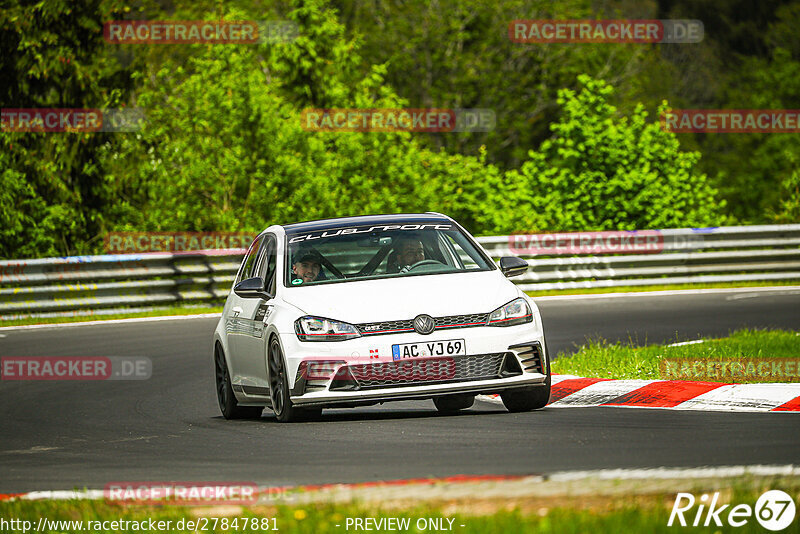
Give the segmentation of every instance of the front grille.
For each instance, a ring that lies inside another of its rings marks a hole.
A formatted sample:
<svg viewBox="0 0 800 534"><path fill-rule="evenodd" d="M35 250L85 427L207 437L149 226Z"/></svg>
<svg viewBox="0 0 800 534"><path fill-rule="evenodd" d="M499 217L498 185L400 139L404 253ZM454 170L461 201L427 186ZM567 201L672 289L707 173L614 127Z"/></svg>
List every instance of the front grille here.
<svg viewBox="0 0 800 534"><path fill-rule="evenodd" d="M413 331L413 320L398 320L396 321L390 321L371 323L357 324L356 326L362 335L373 335L388 334L406 331Z"/></svg>
<svg viewBox="0 0 800 534"><path fill-rule="evenodd" d="M450 382L493 379L508 376L503 370L506 357L513 358L511 353L488 354L425 359L383 363L354 365L347 367L356 384L335 382L331 386L330 390L345 389L369 389L391 387L400 387Z"/></svg>
<svg viewBox="0 0 800 534"><path fill-rule="evenodd" d="M408 320L401 320L367 323L359 324L355 325L363 336L389 334L403 332L414 331L413 324L413 318ZM469 314L434 318L435 330L440 330L456 328L461 328L487 325L489 313L482 313L480 314Z"/></svg>
<svg viewBox="0 0 800 534"><path fill-rule="evenodd" d="M435 324L437 329L469 327L474 326L482 326L487 325L489 313L484 313L482 314L475 314L461 315L437 318L435 320Z"/></svg>

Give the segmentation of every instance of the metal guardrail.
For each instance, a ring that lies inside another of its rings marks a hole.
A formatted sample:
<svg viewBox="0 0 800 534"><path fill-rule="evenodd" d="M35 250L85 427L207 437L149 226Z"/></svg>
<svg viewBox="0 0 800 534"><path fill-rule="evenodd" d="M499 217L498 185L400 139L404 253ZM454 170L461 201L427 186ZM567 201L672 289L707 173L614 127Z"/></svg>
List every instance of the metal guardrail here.
<svg viewBox="0 0 800 534"><path fill-rule="evenodd" d="M38 316L98 314L119 312L129 306L138 306L137 311L145 311L159 305L182 303L206 303L222 301L226 297L245 251L240 249L173 253L155 253L89 256L0 261L0 320Z"/></svg>
<svg viewBox="0 0 800 534"><path fill-rule="evenodd" d="M607 255L577 254L567 256L543 255L527 255L514 244L514 236L486 237L477 239L492 256L516 255L527 258L531 267L526 274L513 279L522 290L532 291L633 286L754 281L800 280L800 224L794 225L743 226L694 229L671 229L657 231L660 250L650 253ZM589 236L603 233L585 233Z"/></svg>
<svg viewBox="0 0 800 534"><path fill-rule="evenodd" d="M477 238L493 258L509 255L525 257L531 267L525 275L512 279L525 291L696 283L781 280L800 280L800 224L790 225L727 227L704 229L675 229L614 234L646 235L659 244L647 253L599 255L591 254L593 238L608 237L606 233L552 234L533 236L494 236ZM245 250L239 249L187 252L110 255L0 261L0 319L46 316L114 313L133 306L139 311L170 304L217 303L226 297ZM558 250L559 239L588 245L566 255ZM548 239L552 249L530 247L531 239Z"/></svg>

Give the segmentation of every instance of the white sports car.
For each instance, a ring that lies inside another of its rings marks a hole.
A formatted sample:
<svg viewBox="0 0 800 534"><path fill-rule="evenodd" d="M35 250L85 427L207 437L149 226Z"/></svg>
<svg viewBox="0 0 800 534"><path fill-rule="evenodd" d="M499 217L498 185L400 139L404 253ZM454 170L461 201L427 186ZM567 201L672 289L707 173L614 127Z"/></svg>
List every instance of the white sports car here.
<svg viewBox="0 0 800 534"><path fill-rule="evenodd" d="M550 366L540 314L534 302L506 278L524 273L529 264L517 257L502 257L498 268L483 248L456 222L443 214L430 213L350 217L268 227L254 240L244 258L214 334L214 358L218 403L225 418L259 417L264 407L270 407L282 423L319 414L323 408L360 406L395 400L432 399L439 411L450 412L471 407L477 394L499 394L509 411L525 411L545 407L550 396Z"/></svg>

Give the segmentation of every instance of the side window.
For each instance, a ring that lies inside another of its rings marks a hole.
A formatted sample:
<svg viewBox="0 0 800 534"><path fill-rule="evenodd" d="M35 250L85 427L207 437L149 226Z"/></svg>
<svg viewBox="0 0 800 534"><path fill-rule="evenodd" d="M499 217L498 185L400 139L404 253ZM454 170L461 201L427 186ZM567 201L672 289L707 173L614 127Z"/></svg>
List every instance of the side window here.
<svg viewBox="0 0 800 534"><path fill-rule="evenodd" d="M264 239L262 235L253 241L244 259L242 267L236 281L237 283L241 281L255 276L253 273L255 268L256 260L260 246Z"/></svg>
<svg viewBox="0 0 800 534"><path fill-rule="evenodd" d="M262 258L259 262L258 271L258 276L265 280L265 288L268 293L275 295L276 291L277 251L277 242L275 237L271 235L267 235L264 244Z"/></svg>

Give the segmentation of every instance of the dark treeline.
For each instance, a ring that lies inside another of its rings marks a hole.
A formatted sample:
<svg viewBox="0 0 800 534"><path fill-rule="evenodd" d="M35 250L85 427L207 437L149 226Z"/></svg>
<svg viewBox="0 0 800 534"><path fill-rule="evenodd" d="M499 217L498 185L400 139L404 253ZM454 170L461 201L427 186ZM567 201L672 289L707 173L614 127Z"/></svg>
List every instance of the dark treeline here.
<svg viewBox="0 0 800 534"><path fill-rule="evenodd" d="M671 108L800 109L800 2L776 1L676 0L655 2L566 0L374 1L250 2L93 0L74 2L6 2L0 13L0 105L4 108L142 108L148 118L140 131L129 133L44 133L0 132L0 257L15 258L100 252L106 231L256 231L271 223L362 213L431 210L449 213L478 234L560 230L591 230L795 222L800 221L800 145L797 134L672 134L659 128L658 113ZM305 131L301 126L301 110L312 107L490 108L498 119L493 131L469 133L338 133ZM508 39L508 23L515 19L589 19L698 19L704 23L704 40L694 44L519 44ZM296 22L300 35L290 42L249 44L110 44L103 40L103 22L129 19L172 20L280 20Z"/></svg>

